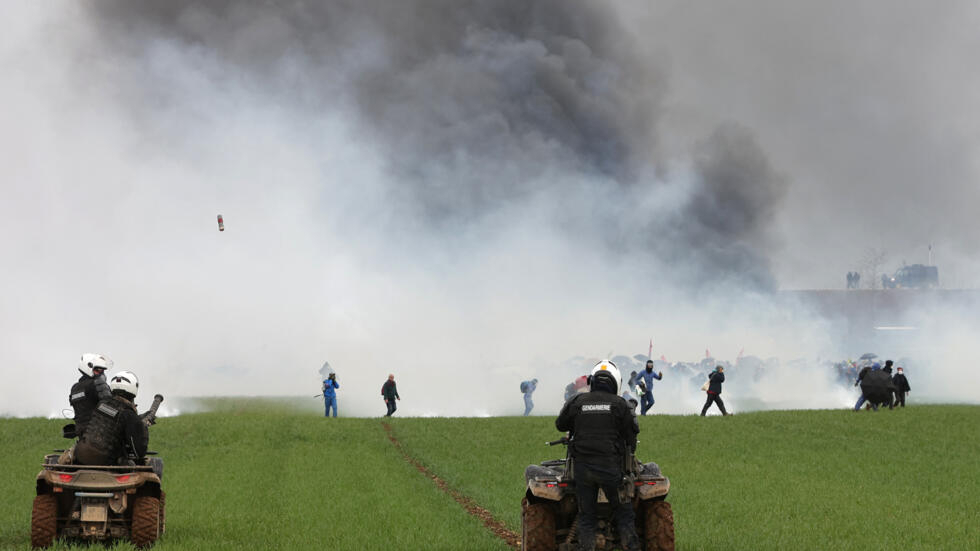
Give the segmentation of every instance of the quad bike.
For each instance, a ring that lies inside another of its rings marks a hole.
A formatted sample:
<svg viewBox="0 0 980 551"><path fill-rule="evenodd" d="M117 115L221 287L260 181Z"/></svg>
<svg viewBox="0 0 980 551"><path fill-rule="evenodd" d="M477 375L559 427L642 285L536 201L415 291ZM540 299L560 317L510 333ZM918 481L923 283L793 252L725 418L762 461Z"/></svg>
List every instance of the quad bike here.
<svg viewBox="0 0 980 551"><path fill-rule="evenodd" d="M522 504L522 551L573 551L577 547L578 511L573 474L573 459L567 450L566 459L545 461L540 465L529 465L525 471L527 489ZM674 534L673 515L670 504L665 500L670 488L670 483L656 463L639 463L633 454L629 454L625 459L624 477L619 489L620 502L632 504L636 520L636 531L645 551L674 551ZM621 542L612 518L612 510L604 493L600 488L597 511L596 549L621 549ZM568 446L572 439L564 438L546 444L551 445L562 444Z"/></svg>
<svg viewBox="0 0 980 551"><path fill-rule="evenodd" d="M41 470L36 479L36 496L34 500L31 519L31 543L34 548L48 547L58 538L106 542L119 539L128 539L138 548L150 547L163 533L165 528L165 494L161 488L163 461L155 457L147 457L143 464L111 465L60 465L60 453L46 455ZM163 398L157 395L151 408L142 418L149 425L155 422L156 410ZM74 425L67 425L62 432L66 438L75 438Z"/></svg>

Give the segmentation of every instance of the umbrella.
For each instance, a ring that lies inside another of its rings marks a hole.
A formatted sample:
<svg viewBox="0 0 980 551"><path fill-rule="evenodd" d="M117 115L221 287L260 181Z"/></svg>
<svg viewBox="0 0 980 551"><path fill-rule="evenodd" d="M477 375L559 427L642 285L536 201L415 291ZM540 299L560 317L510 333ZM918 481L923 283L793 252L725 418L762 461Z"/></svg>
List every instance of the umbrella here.
<svg viewBox="0 0 980 551"><path fill-rule="evenodd" d="M863 360L868 360L873 359L878 357L877 354L871 353L865 353L858 359Z"/></svg>

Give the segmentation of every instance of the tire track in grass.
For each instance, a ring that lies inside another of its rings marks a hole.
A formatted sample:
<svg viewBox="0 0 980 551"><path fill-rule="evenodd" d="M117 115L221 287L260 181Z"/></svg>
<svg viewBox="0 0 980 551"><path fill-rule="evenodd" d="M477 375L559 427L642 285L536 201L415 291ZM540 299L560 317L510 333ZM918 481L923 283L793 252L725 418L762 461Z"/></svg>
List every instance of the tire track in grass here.
<svg viewBox="0 0 980 551"><path fill-rule="evenodd" d="M429 470L413 457L408 454L394 435L391 426L385 422L381 422L388 438L406 461L412 465L422 474L433 481L439 489L450 496L471 515L478 518L483 522L484 526L513 549L520 549L521 536L508 529L504 523L496 518L487 510L479 505L469 497L448 485L445 481Z"/></svg>

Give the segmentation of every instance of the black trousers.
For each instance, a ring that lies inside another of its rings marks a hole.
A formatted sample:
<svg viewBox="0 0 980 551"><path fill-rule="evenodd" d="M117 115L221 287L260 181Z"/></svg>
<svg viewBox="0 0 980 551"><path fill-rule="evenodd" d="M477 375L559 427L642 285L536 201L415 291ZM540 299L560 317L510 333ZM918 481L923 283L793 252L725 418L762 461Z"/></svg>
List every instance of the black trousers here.
<svg viewBox="0 0 980 551"><path fill-rule="evenodd" d="M899 392L897 391L894 393L895 397L895 405L898 406L905 407L906 393L904 392Z"/></svg>
<svg viewBox="0 0 980 551"><path fill-rule="evenodd" d="M574 465L574 473L579 514L579 550L592 551L595 547L597 520L596 509L599 489L602 489L613 511L613 519L617 527L623 549L639 551L639 541L635 529L635 516L630 503L621 503L619 499L619 486L622 480L622 474L620 468L593 466L577 461Z"/></svg>
<svg viewBox="0 0 980 551"><path fill-rule="evenodd" d="M391 399L386 401L387 411L386 416L390 416L395 412L397 408L396 401L395 399Z"/></svg>
<svg viewBox="0 0 980 551"><path fill-rule="evenodd" d="M728 415L724 403L718 394L710 393L710 391L707 395L707 399L702 409L701 416L705 416L707 411L713 402L717 404L719 408L723 415Z"/></svg>

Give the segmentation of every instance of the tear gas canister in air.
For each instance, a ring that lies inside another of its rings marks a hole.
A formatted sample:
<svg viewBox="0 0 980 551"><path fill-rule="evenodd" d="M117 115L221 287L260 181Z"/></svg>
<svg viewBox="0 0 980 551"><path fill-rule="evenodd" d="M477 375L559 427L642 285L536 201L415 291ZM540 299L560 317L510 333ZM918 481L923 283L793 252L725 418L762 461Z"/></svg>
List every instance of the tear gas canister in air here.
<svg viewBox="0 0 980 551"><path fill-rule="evenodd" d="M223 217L220 213L217 216L218 227L219 231L224 231L224 226Z"/></svg>

